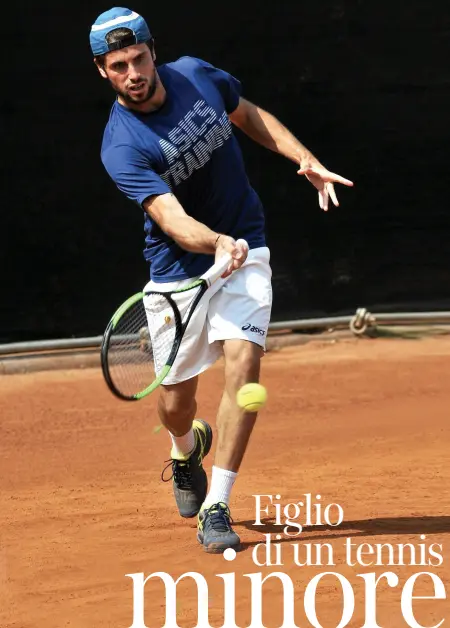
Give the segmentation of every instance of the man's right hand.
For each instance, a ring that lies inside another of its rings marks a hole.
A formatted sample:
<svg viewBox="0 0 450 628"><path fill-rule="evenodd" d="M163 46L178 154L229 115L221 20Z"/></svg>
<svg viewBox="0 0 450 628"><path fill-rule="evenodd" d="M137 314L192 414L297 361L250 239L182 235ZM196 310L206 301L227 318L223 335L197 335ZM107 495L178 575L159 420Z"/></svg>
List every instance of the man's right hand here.
<svg viewBox="0 0 450 628"><path fill-rule="evenodd" d="M220 235L216 243L215 261L217 261L225 255L227 254L231 255L232 259L226 271L222 274L222 278L228 277L231 273L240 268L247 258L248 252L248 248L237 242L232 237L225 235Z"/></svg>

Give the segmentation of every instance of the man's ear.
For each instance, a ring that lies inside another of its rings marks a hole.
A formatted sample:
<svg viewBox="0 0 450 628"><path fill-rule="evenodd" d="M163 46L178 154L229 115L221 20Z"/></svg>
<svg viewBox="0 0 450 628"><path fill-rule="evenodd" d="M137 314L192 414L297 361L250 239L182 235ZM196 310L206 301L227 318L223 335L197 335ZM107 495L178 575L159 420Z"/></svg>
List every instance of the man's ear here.
<svg viewBox="0 0 450 628"><path fill-rule="evenodd" d="M105 71L103 66L95 59L94 58L94 62L99 72L104 79L108 78L107 77L107 75Z"/></svg>

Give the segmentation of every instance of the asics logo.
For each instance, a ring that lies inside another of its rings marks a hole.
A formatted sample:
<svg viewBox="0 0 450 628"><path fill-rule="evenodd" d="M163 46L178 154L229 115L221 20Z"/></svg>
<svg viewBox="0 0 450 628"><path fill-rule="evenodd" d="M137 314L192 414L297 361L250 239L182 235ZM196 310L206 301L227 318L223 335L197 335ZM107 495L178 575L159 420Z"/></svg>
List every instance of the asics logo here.
<svg viewBox="0 0 450 628"><path fill-rule="evenodd" d="M254 326L253 327L251 323L247 323L243 325L241 329L244 331L248 331L259 334L259 335L264 336L266 331L258 327Z"/></svg>

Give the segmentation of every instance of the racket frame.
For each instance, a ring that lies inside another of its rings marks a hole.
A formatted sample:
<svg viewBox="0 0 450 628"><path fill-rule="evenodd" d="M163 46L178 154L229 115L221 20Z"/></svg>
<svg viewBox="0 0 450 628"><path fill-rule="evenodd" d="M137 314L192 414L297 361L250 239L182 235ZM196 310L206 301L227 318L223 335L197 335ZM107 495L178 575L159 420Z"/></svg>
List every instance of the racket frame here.
<svg viewBox="0 0 450 628"><path fill-rule="evenodd" d="M200 278L187 286L169 292L152 290L148 291L142 291L131 296L117 309L106 328L101 345L101 364L103 375L108 387L115 396L126 401L137 401L150 394L162 383L169 373L178 353L184 333L196 307L208 288L210 284L206 279ZM150 294L161 295L167 300L173 311L176 329L174 342L170 353L160 373L147 388L133 395L127 395L120 391L115 385L109 369L109 348L112 335L117 325L125 312L138 302ZM184 321L182 321L180 313L172 295L189 291L198 287L200 289L190 305Z"/></svg>
<svg viewBox="0 0 450 628"><path fill-rule="evenodd" d="M231 256L227 254L218 261L200 277L188 285L172 291L158 291L154 290L138 292L128 298L116 311L108 324L103 336L101 346L101 366L104 378L111 392L117 397L126 401L137 401L150 394L162 383L169 373L178 353L184 334L195 309L208 288L227 270L231 260ZM174 342L168 358L160 373L148 387L133 395L125 395L115 386L110 373L108 356L111 337L119 321L124 313L137 302L144 299L149 294L163 295L171 306L175 317L176 333ZM177 306L171 295L186 292L198 287L200 289L190 305L185 320L181 321L181 316ZM248 243L241 239L236 242L248 248Z"/></svg>

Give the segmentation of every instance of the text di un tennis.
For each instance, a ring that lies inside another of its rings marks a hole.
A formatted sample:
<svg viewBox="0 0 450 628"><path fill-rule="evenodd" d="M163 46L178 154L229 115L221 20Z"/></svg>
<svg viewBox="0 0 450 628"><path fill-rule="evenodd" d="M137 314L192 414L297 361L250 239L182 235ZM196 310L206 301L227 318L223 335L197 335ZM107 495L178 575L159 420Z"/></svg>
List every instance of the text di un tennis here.
<svg viewBox="0 0 450 628"><path fill-rule="evenodd" d="M323 503L321 495L304 494L301 500L283 505L281 495L254 495L255 505L254 528L262 530L264 541L252 546L252 560L258 571L250 573L225 572L216 575L223 588L223 628L267 628L263 622L263 602L268 605L264 585L268 580L278 581L277 595L271 592L270 605L279 604L283 623L278 628L346 628L354 618L356 606L364 608L364 619L358 628L391 628L389 623L380 626L377 609L388 589L396 592L399 607L406 626L413 628L439 628L446 620L446 589L443 581L434 570L442 566L444 561L443 544L428 541L426 535L421 534L416 542L398 543L358 543L351 534L343 538L341 530L357 528L357 524L344 524L344 509L337 503ZM197 572L187 572L175 579L166 572L156 571L147 576L143 573L126 574L133 582L133 603L131 628L184 628L179 612L183 605L182 593L176 588L184 580L194 581L197 588L197 602L191 610L197 618L196 628L211 628L210 617L211 602L207 577ZM341 618L338 622L321 624L319 609L332 583L340 597ZM145 612L145 601L156 594L165 602L165 620L157 625ZM251 622L244 625L236 623L236 606L245 588L251 613ZM317 574L299 588L297 576L294 581L284 569L288 566L297 568L312 567ZM433 603L433 617L424 624L424 614L419 611L422 599ZM352 582L338 570L341 564L353 568ZM223 558L230 563L239 557L234 550L227 549ZM413 574L402 579L399 567L415 568ZM298 606L300 602L306 622L298 623ZM217 618L217 597L215 596L214 611ZM364 568L364 573L356 573L357 568Z"/></svg>

